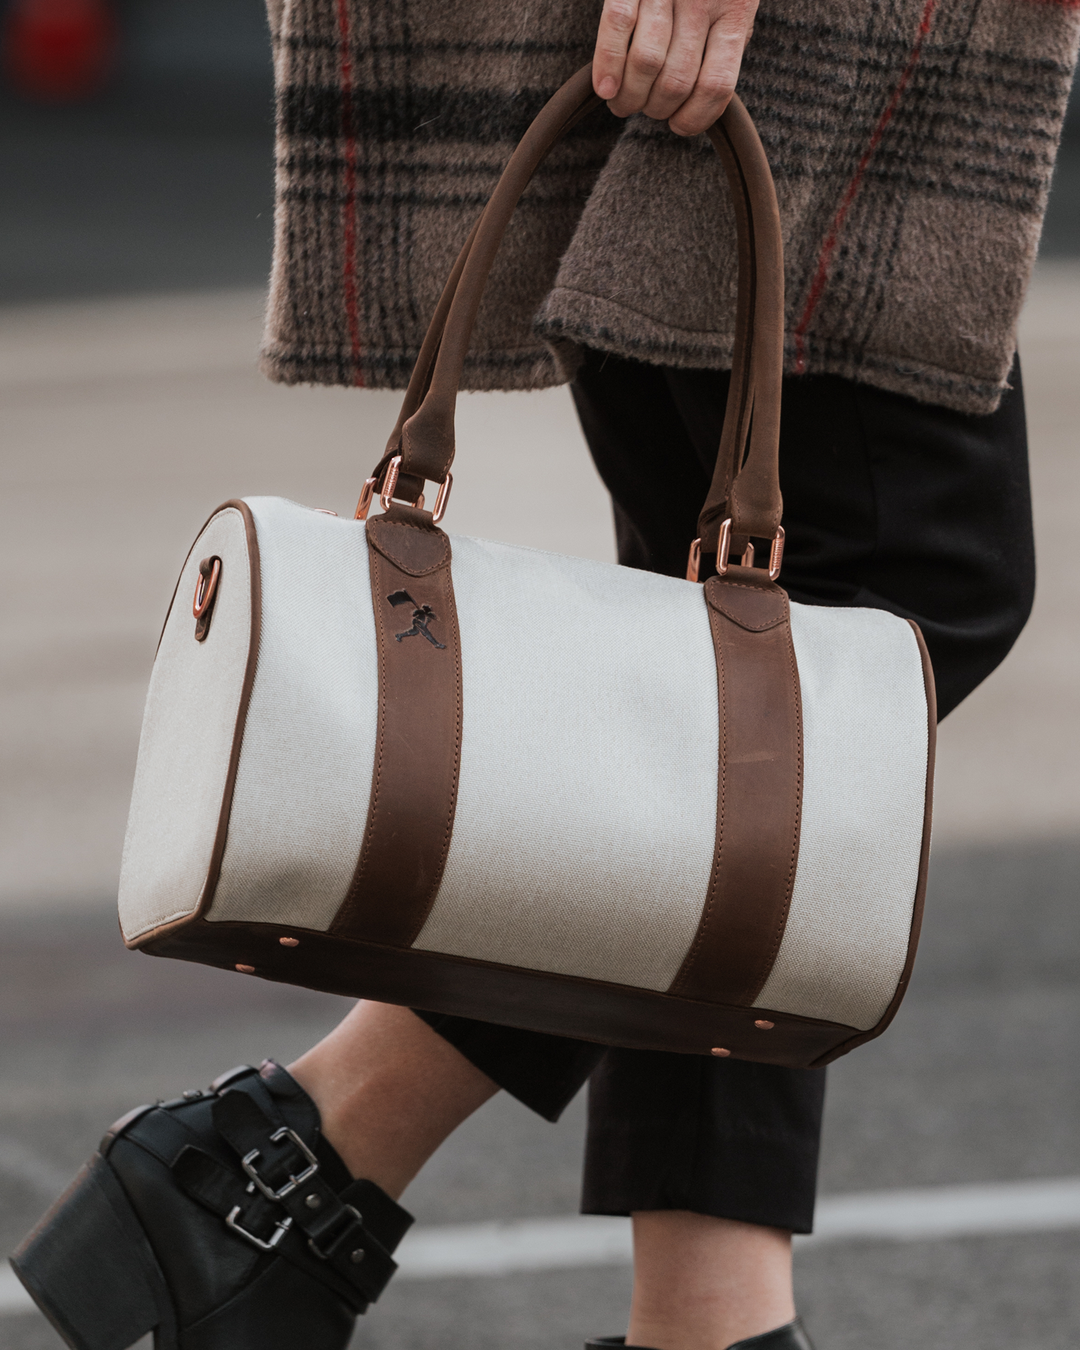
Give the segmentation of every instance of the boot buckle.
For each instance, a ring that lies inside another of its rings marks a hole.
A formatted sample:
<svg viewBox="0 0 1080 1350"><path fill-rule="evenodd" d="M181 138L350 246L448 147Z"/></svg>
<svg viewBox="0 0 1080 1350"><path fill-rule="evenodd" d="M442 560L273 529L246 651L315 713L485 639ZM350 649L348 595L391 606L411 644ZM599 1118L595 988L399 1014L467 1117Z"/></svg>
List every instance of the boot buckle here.
<svg viewBox="0 0 1080 1350"><path fill-rule="evenodd" d="M289 1215L276 1223L274 1232L268 1241L261 1239L238 1223L237 1218L241 1213L241 1206L236 1205L225 1218L226 1225L240 1236L262 1251L271 1251L276 1248L292 1225L292 1219Z"/></svg>
<svg viewBox="0 0 1080 1350"><path fill-rule="evenodd" d="M319 1162L314 1154L297 1133L287 1126L283 1126L270 1135L270 1142L276 1144L285 1139L296 1148L307 1167L297 1174L290 1173L288 1181L276 1190L261 1178L254 1162L262 1156L261 1149L252 1149L240 1159L243 1170L266 1198L278 1203L319 1171Z"/></svg>

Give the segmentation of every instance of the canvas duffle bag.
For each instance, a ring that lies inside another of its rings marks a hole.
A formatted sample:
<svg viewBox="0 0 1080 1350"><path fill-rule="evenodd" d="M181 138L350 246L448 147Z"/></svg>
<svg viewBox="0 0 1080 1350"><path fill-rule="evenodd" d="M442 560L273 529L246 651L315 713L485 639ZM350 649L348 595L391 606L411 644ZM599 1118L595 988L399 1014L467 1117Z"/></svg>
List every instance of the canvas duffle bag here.
<svg viewBox="0 0 1080 1350"><path fill-rule="evenodd" d="M821 1065L880 1033L895 1012L911 972L926 876L935 717L931 668L917 627L883 610L792 604L778 582L783 542L777 460L783 337L782 251L773 183L753 124L737 98L709 134L724 165L737 211L739 266L736 351L720 454L686 580L445 533L439 527L451 485L456 392L483 286L519 195L555 140L597 104L586 68L553 97L524 137L460 256L432 321L398 423L350 521L273 497L229 501L210 517L185 562L156 656L146 707L120 884L121 929L130 947L314 988L623 1046L731 1056L791 1066Z"/></svg>

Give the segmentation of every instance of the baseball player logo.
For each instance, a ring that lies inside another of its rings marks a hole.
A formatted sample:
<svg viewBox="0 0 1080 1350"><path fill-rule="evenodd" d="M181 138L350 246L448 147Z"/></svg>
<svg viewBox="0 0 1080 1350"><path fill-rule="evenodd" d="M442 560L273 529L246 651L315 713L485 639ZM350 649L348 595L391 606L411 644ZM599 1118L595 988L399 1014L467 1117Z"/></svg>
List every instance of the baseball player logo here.
<svg viewBox="0 0 1080 1350"><path fill-rule="evenodd" d="M421 636L438 649L445 649L445 645L437 640L428 628L428 623L438 617L429 604L419 605L404 589L387 596L390 604L396 607L405 604L413 605L412 626L404 631L395 634L396 641L400 642L404 639L415 636Z"/></svg>

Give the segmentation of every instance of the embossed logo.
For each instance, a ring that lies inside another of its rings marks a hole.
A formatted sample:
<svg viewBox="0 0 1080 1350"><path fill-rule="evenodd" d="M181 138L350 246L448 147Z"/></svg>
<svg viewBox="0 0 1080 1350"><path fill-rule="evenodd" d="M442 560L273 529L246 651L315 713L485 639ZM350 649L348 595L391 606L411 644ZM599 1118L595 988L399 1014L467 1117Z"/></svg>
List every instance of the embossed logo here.
<svg viewBox="0 0 1080 1350"><path fill-rule="evenodd" d="M421 636L438 649L445 649L445 644L439 642L429 630L428 624L437 617L431 606L426 604L420 606L404 589L393 593L387 597L390 604L396 607L401 605L408 604L413 606L412 624L410 628L395 634L395 639L399 642L408 637Z"/></svg>

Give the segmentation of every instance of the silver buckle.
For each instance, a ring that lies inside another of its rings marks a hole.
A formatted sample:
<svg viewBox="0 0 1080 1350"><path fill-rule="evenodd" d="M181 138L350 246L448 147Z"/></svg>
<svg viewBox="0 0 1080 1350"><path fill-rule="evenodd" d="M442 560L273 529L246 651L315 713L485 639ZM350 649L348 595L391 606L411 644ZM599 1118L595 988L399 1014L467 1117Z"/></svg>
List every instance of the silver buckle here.
<svg viewBox="0 0 1080 1350"><path fill-rule="evenodd" d="M307 1168L298 1175L290 1174L288 1182L276 1191L263 1182L254 1165L254 1160L262 1156L260 1149L253 1149L241 1159L242 1166L245 1172L266 1198L272 1201L279 1202L320 1170L317 1158L300 1137L290 1127L282 1127L270 1136L271 1142L275 1143L287 1138L298 1150L308 1164Z"/></svg>
<svg viewBox="0 0 1080 1350"><path fill-rule="evenodd" d="M288 1216L276 1223L274 1232L269 1241L264 1241L240 1225L237 1221L237 1216L241 1214L241 1207L237 1204L225 1219L227 1226L258 1249L265 1251L270 1251L276 1248L292 1225L292 1217Z"/></svg>

